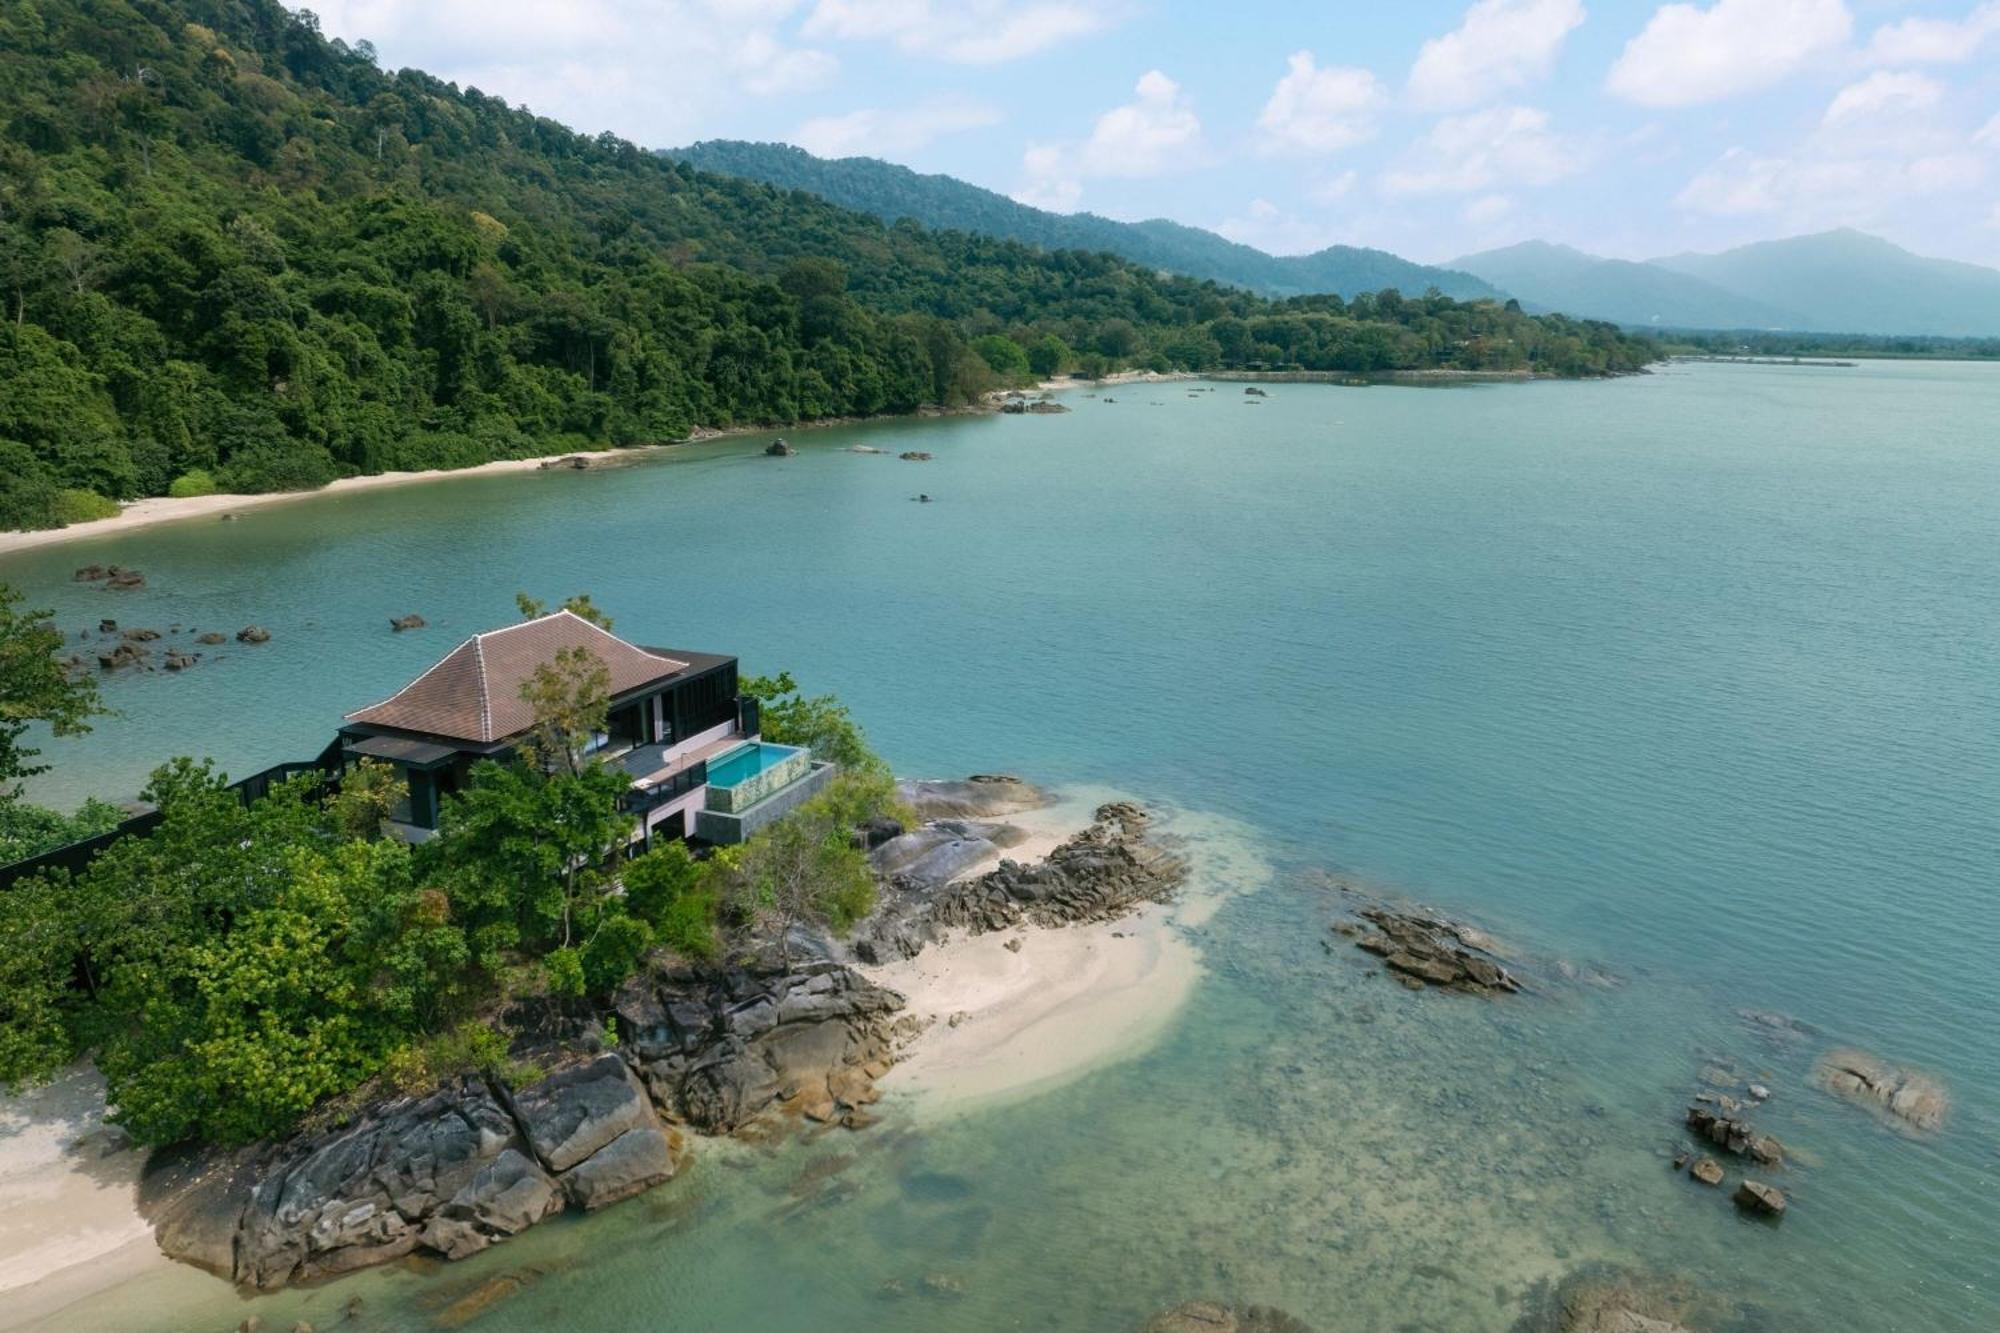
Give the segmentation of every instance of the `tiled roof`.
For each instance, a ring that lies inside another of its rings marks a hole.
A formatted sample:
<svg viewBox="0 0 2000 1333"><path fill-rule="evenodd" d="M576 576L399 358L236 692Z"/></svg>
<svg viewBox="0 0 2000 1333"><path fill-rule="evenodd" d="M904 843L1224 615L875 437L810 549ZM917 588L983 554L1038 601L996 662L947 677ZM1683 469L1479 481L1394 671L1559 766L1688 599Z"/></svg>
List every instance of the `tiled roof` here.
<svg viewBox="0 0 2000 1333"><path fill-rule="evenodd" d="M538 667L553 663L559 651L580 646L599 658L610 672L610 693L615 696L687 669L688 663L631 644L567 610L471 637L389 699L348 714L346 720L488 744L525 731L533 722L532 711L520 692Z"/></svg>

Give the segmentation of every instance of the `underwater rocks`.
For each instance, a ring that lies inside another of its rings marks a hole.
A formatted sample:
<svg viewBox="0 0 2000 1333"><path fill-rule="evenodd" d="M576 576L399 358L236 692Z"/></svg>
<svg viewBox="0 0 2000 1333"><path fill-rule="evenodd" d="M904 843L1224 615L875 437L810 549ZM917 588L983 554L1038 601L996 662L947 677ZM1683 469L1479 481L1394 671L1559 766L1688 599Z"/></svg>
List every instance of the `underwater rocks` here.
<svg viewBox="0 0 2000 1333"><path fill-rule="evenodd" d="M844 968L825 964L769 975L679 973L634 979L621 991L616 1008L627 1042L618 1052L546 1051L553 1072L517 1086L497 1077L462 1076L422 1096L390 1096L370 1103L340 1125L241 1150L158 1157L141 1186L141 1204L163 1252L247 1287L267 1290L336 1275L420 1252L453 1260L477 1253L566 1209L600 1209L674 1178L686 1156L681 1123L705 1133L733 1132L773 1109L821 1122L867 1123L861 1107L874 1100L873 1080L890 1067L888 1022L902 1001Z"/></svg>
<svg viewBox="0 0 2000 1333"><path fill-rule="evenodd" d="M1154 1315L1140 1328L1139 1333L1312 1333L1311 1327L1301 1320L1277 1308L1262 1306L1232 1307L1205 1301L1191 1301Z"/></svg>
<svg viewBox="0 0 2000 1333"><path fill-rule="evenodd" d="M1928 1075L1894 1066L1876 1056L1854 1048L1836 1048L1820 1058L1812 1077L1817 1086L1847 1101L1871 1110L1886 1122L1906 1130L1933 1132L1941 1126L1949 1110L1949 1096L1941 1082Z"/></svg>
<svg viewBox="0 0 2000 1333"><path fill-rule="evenodd" d="M76 569L72 576L74 581L103 583L108 589L127 590L145 586L146 579L142 573L116 565L102 566L93 564Z"/></svg>
<svg viewBox="0 0 2000 1333"><path fill-rule="evenodd" d="M934 455L927 451L906 451L899 454L898 458L903 461L912 461L917 462L932 461Z"/></svg>
<svg viewBox="0 0 2000 1333"><path fill-rule="evenodd" d="M1553 1284L1542 1283L1531 1293L1526 1313L1515 1324L1511 1333L1685 1333L1736 1325L1741 1321L1732 1305L1682 1279L1594 1264Z"/></svg>
<svg viewBox="0 0 2000 1333"><path fill-rule="evenodd" d="M1428 985L1477 994L1512 993L1522 990L1521 982L1499 962L1494 941L1481 930L1422 909L1399 910L1379 905L1361 908L1357 913L1373 930L1346 921L1333 927L1338 933L1354 935L1357 947L1382 958L1384 966L1406 985L1419 990Z"/></svg>

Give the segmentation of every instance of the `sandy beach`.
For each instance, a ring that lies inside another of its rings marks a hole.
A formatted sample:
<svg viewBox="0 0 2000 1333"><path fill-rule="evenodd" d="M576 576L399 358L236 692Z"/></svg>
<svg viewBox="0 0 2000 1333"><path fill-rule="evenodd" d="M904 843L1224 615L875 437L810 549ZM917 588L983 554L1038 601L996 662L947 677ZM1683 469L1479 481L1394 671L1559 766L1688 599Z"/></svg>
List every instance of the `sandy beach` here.
<svg viewBox="0 0 2000 1333"><path fill-rule="evenodd" d="M88 1294L173 1265L158 1249L136 1206L136 1185L147 1154L129 1146L121 1132L104 1124L104 1083L93 1068L79 1064L43 1087L0 1100L0 1329L48 1327L54 1312Z"/></svg>
<svg viewBox="0 0 2000 1333"><path fill-rule="evenodd" d="M918 957L857 970L905 997L910 1014L932 1021L880 1084L886 1094L911 1097L921 1114L947 1114L1039 1093L1088 1072L1144 1053L1170 1025L1202 977L1201 957L1184 929L1213 908L1199 876L1173 905L1149 905L1115 921L955 936L926 948ZM1069 792L1051 805L1001 818L1028 836L999 854L1025 864L1045 858L1054 847L1089 824L1092 810L1116 792ZM963 872L960 879L982 875L999 861L998 855Z"/></svg>
<svg viewBox="0 0 2000 1333"><path fill-rule="evenodd" d="M117 516L54 529L0 532L0 555L90 537L116 535L165 523L206 518L310 498L439 480L539 470L546 463L579 456L591 458L593 466L641 458L670 445L598 451L574 451L532 458L499 460L467 468L393 472L344 478L315 490L277 492L251 495L225 494L186 498L154 497L128 503Z"/></svg>

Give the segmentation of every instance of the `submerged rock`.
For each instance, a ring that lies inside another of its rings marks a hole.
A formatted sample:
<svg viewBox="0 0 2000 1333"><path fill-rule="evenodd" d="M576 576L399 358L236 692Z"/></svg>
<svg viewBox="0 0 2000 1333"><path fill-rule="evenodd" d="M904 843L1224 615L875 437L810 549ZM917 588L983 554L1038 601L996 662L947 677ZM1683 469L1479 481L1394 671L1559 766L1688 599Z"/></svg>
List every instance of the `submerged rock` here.
<svg viewBox="0 0 2000 1333"><path fill-rule="evenodd" d="M1941 1082L1929 1075L1895 1066L1867 1052L1852 1048L1838 1048L1823 1055L1814 1070L1814 1082L1828 1092L1873 1111L1892 1124L1911 1130L1933 1131L1942 1126L1949 1109L1949 1095Z"/></svg>
<svg viewBox="0 0 2000 1333"><path fill-rule="evenodd" d="M1294 1316L1273 1307L1259 1306L1233 1307L1206 1301L1191 1301L1154 1315L1141 1328L1139 1333L1312 1333L1311 1327Z"/></svg>
<svg viewBox="0 0 2000 1333"><path fill-rule="evenodd" d="M1513 1333L1694 1333L1732 1320L1735 1312L1728 1303L1695 1288L1685 1280L1603 1266L1591 1266L1552 1284L1539 1284L1530 1294L1525 1312L1513 1327Z"/></svg>
<svg viewBox="0 0 2000 1333"><path fill-rule="evenodd" d="M897 456L903 461L929 461L933 460L933 454L927 451L904 451Z"/></svg>
<svg viewBox="0 0 2000 1333"><path fill-rule="evenodd" d="M1485 932L1423 909L1400 910L1378 905L1361 908L1357 915L1375 928L1355 937L1356 947L1381 957L1385 966L1417 990L1429 985L1479 994L1519 992L1521 984L1493 954L1497 946ZM1341 934L1352 934L1354 930L1334 927Z"/></svg>

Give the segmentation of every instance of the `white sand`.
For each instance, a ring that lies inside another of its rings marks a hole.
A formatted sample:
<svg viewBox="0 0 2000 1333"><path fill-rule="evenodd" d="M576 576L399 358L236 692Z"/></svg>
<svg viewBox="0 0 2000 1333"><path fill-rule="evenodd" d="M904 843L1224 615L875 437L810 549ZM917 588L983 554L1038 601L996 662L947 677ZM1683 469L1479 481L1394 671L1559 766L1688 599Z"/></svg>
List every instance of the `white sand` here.
<svg viewBox="0 0 2000 1333"><path fill-rule="evenodd" d="M619 462L646 456L653 449L669 445L599 451L578 450L535 458L500 460L466 468L392 472L339 479L319 489L250 495L215 495L189 498L153 497L127 504L117 516L48 530L0 532L0 554L96 536L109 536L170 522L209 517L313 497L447 479L537 470L546 462L582 455L599 461L615 455Z"/></svg>
<svg viewBox="0 0 2000 1333"><path fill-rule="evenodd" d="M928 947L915 958L859 969L872 980L904 995L910 1015L934 1020L881 1083L885 1093L910 1096L921 1112L949 1114L1042 1092L1101 1067L1141 1055L1159 1039L1191 995L1204 970L1183 926L1208 914L1210 896L1194 882L1172 906L1146 905L1121 920L1049 929L1031 927L951 938ZM1116 793L1094 791L1068 794L1050 806L1001 819L1028 832L1027 839L999 855L1024 863L1037 861L1090 822L1090 810ZM967 870L960 879L985 873L999 857Z"/></svg>
<svg viewBox="0 0 2000 1333"><path fill-rule="evenodd" d="M158 1249L136 1206L136 1184L147 1154L129 1146L121 1132L104 1125L104 1084L93 1068L79 1064L45 1087L0 1100L0 1295L0 1329L40 1327L59 1309L86 1294L171 1263Z"/></svg>

